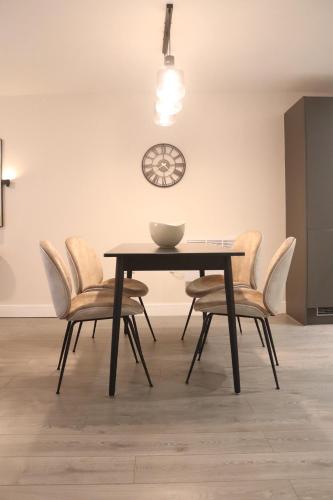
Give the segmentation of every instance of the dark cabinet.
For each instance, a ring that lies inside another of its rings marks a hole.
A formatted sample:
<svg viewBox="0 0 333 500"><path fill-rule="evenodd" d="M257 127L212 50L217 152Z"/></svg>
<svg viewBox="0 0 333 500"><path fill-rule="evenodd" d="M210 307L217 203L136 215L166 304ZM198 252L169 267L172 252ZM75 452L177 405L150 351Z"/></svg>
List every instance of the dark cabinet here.
<svg viewBox="0 0 333 500"><path fill-rule="evenodd" d="M333 323L333 97L303 97L285 113L285 154L286 176L286 225L287 235L293 235L298 239L287 285L287 313L304 324Z"/></svg>

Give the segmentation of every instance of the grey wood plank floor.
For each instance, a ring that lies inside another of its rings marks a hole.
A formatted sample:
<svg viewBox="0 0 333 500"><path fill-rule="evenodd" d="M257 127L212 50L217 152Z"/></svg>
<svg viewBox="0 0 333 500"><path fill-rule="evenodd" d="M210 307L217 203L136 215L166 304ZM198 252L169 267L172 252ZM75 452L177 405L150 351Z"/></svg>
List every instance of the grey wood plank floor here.
<svg viewBox="0 0 333 500"><path fill-rule="evenodd" d="M333 325L302 327L284 315L271 321L280 361L279 374L281 391L275 390L266 350L261 345L253 323L243 319L244 334L239 338L242 392L239 396L233 393L232 373L226 321L220 317L214 320L202 361L196 364L189 386L184 382L200 327L200 317L193 317L184 342L179 341L185 318L152 318L159 341L153 343L144 321L138 319L144 351L155 387L149 389L141 365L134 364L127 338L121 335L117 395L113 400L107 396L110 337L110 322L100 322L95 340L91 340L91 325L85 325L77 352L70 355L60 397L55 394L58 373L55 369L65 324L55 319L0 319L0 500L60 499L101 500L153 499L165 500L333 500Z"/></svg>

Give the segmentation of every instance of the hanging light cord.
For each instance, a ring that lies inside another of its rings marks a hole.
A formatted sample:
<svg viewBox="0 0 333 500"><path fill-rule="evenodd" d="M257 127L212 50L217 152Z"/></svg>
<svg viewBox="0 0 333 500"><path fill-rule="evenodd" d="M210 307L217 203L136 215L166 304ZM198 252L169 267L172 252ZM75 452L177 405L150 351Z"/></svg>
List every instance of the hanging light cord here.
<svg viewBox="0 0 333 500"><path fill-rule="evenodd" d="M170 55L170 35L172 16L173 8L173 4L172 4L167 3L166 6L165 21L164 32L162 49L162 53L165 55Z"/></svg>

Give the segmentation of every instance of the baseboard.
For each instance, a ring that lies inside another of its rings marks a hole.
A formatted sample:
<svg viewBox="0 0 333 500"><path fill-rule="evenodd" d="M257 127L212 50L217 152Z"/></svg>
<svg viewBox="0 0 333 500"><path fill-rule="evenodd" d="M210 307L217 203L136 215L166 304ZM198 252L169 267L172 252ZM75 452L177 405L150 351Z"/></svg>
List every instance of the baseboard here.
<svg viewBox="0 0 333 500"><path fill-rule="evenodd" d="M11 304L5 305L1 304L0 307L0 317L55 317L55 310L51 304Z"/></svg>
<svg viewBox="0 0 333 500"><path fill-rule="evenodd" d="M21 305L9 304L7 305L0 305L0 317L55 317L55 312L53 306L50 304L29 304ZM183 303L149 303L145 304L148 314L152 316L187 316L191 302L185 302ZM285 312L286 308L285 302L283 302L280 313ZM194 311L193 314L199 314Z"/></svg>

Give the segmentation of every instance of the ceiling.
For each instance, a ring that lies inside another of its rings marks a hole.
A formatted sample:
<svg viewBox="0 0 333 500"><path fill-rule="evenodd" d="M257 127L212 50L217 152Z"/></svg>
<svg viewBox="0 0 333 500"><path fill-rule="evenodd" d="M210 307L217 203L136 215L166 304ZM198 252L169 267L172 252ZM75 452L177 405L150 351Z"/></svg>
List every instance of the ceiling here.
<svg viewBox="0 0 333 500"><path fill-rule="evenodd" d="M162 63L161 49L166 1L153 0L0 0L0 32L1 62L0 95L105 92L153 92L155 86L156 70ZM172 51L176 58L176 64L184 70L187 90L195 92L244 91L274 91L333 92L333 86L333 0L175 0L172 33Z"/></svg>

